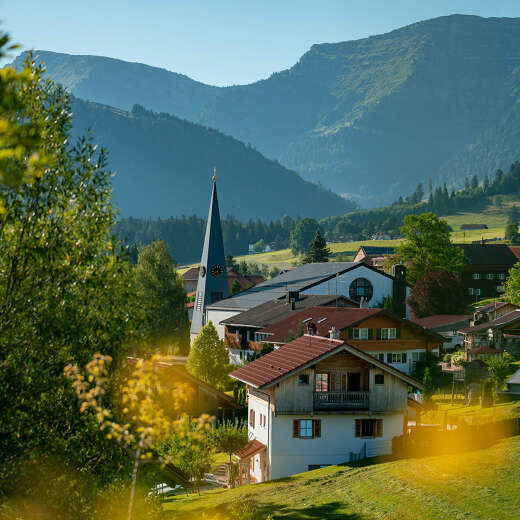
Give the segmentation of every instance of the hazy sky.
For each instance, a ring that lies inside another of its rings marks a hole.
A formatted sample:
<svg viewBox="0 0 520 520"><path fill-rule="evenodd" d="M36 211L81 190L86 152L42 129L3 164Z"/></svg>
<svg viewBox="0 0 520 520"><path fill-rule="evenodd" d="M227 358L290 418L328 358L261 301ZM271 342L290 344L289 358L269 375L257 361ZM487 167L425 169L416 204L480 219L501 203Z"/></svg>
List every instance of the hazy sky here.
<svg viewBox="0 0 520 520"><path fill-rule="evenodd" d="M520 0L258 0L254 2L247 0L103 0L0 0L0 16L4 29L25 49L34 48L76 54L102 55L149 64L185 74L197 80L216 85L249 83L291 66L315 43L346 41L381 33L421 20L455 13L474 14L482 16L520 17Z"/></svg>

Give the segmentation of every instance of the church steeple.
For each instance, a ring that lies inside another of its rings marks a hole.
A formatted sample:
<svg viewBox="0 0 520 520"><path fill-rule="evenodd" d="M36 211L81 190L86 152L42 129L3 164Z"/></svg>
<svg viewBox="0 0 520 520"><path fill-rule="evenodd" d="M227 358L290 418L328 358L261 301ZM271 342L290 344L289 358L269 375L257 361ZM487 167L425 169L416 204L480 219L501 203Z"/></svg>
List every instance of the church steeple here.
<svg viewBox="0 0 520 520"><path fill-rule="evenodd" d="M229 290L219 210L216 183L216 172L214 169L212 193L200 266L190 333L195 336L205 324L205 307L210 304L229 296Z"/></svg>

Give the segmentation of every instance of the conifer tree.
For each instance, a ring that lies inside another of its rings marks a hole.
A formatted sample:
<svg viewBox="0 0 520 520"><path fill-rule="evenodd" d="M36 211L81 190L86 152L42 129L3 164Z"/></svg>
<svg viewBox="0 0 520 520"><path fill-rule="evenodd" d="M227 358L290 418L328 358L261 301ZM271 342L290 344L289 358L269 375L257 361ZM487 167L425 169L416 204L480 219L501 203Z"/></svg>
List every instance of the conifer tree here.
<svg viewBox="0 0 520 520"><path fill-rule="evenodd" d="M330 256L331 252L327 245L326 240L322 237L319 229L318 229L314 238L310 245L309 251L308 251L303 260L303 263L308 263L327 262L329 261L328 257Z"/></svg>
<svg viewBox="0 0 520 520"><path fill-rule="evenodd" d="M207 325L203 326L199 334L195 340L190 350L187 363L187 369L192 375L213 386L221 389L225 383L229 366L229 356L223 340L218 337L218 333L211 321Z"/></svg>

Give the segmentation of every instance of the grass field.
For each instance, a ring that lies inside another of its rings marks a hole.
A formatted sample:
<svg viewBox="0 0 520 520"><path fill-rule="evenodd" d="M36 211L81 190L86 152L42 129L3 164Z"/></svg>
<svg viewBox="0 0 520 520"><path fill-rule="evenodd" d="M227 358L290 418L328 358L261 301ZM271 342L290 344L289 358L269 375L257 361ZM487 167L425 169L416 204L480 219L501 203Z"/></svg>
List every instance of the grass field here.
<svg viewBox="0 0 520 520"><path fill-rule="evenodd" d="M232 490L219 490L206 492L200 497L195 495L174 497L165 506L165 519L201 519L204 511L208 520L215 518L224 519L228 516L214 516L213 513L237 502L240 498L251 497L257 504L260 518L265 518L269 512L274 519L385 520L453 520L457 519L478 520L511 520L519 518L520 504L520 436L500 441L489 449L452 455L387 462L361 467L333 466L268 483L242 487Z"/></svg>

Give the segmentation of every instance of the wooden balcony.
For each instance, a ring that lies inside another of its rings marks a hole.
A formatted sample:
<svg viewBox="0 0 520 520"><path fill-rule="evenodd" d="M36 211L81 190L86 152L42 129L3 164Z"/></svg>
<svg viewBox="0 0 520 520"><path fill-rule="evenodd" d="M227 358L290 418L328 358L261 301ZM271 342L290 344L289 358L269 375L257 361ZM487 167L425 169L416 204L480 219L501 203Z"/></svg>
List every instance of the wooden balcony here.
<svg viewBox="0 0 520 520"><path fill-rule="evenodd" d="M369 392L367 391L326 392L320 392L316 391L314 394L314 410L364 410L369 408Z"/></svg>

